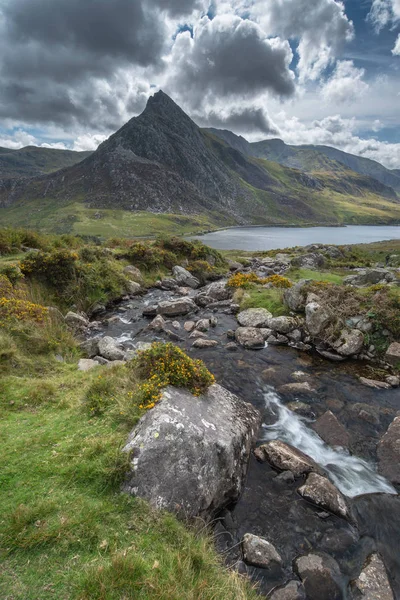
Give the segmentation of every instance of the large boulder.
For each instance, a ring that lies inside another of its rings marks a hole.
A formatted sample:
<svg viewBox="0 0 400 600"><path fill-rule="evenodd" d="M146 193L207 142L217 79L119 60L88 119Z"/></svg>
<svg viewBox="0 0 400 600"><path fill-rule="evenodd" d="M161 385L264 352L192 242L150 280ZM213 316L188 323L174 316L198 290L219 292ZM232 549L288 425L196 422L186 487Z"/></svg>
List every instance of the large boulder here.
<svg viewBox="0 0 400 600"><path fill-rule="evenodd" d="M360 269L357 274L348 276L349 277L344 278L343 283L347 285L352 285L357 287L373 285L382 282L386 282L393 281L395 277L392 272L386 269L382 268L371 268L367 269Z"/></svg>
<svg viewBox="0 0 400 600"><path fill-rule="evenodd" d="M312 336L316 337L321 335L322 333L333 320L334 316L329 308L316 302L311 302L306 305L306 325L309 332Z"/></svg>
<svg viewBox="0 0 400 600"><path fill-rule="evenodd" d="M64 318L65 322L67 326L76 331L82 330L86 329L89 325L89 320L86 315L73 312L69 311Z"/></svg>
<svg viewBox="0 0 400 600"><path fill-rule="evenodd" d="M329 445L335 447L341 447L348 448L350 443L350 436L343 424L339 422L336 416L331 411L327 411L312 424L312 427L321 438L324 441Z"/></svg>
<svg viewBox="0 0 400 600"><path fill-rule="evenodd" d="M304 591L299 581L292 580L282 587L275 589L270 597L270 600L305 600Z"/></svg>
<svg viewBox="0 0 400 600"><path fill-rule="evenodd" d="M160 302L157 307L157 314L170 317L175 316L185 315L193 311L197 311L197 306L191 298L184 297L177 300L167 301Z"/></svg>
<svg viewBox="0 0 400 600"><path fill-rule="evenodd" d="M213 300L218 301L229 300L233 296L234 290L228 287L226 280L219 280L221 281L214 282L210 284L204 289L205 295L211 297Z"/></svg>
<svg viewBox="0 0 400 600"><path fill-rule="evenodd" d="M357 579L351 585L352 590L355 600L394 600L394 595L391 588L385 566L379 556L376 553L369 556L366 564Z"/></svg>
<svg viewBox="0 0 400 600"><path fill-rule="evenodd" d="M272 440L258 447L256 453L257 458L266 460L276 469L280 471L291 471L295 477L300 477L311 472L320 472L320 469L313 459L296 448L279 440Z"/></svg>
<svg viewBox="0 0 400 600"><path fill-rule="evenodd" d="M309 554L295 559L295 568L304 586L306 594L307 600L342 600L346 597L343 588L342 577L338 563L331 557L327 555L317 554Z"/></svg>
<svg viewBox="0 0 400 600"><path fill-rule="evenodd" d="M144 282L144 279L139 269L132 265L128 265L130 266L125 267L123 271L127 278L134 282L141 284L145 283Z"/></svg>
<svg viewBox="0 0 400 600"><path fill-rule="evenodd" d="M394 483L400 484L400 415L393 420L393 421L378 445L377 451L379 463L379 472L388 479Z"/></svg>
<svg viewBox="0 0 400 600"><path fill-rule="evenodd" d="M343 496L339 491L327 478L315 473L309 473L305 484L298 489L298 491L302 497L316 505L333 513L340 517L348 519L349 517L349 510L346 502Z"/></svg>
<svg viewBox="0 0 400 600"><path fill-rule="evenodd" d="M305 309L306 299L306 287L310 282L310 280L301 280L290 288L286 289L284 293L284 300L286 304L291 311L300 312Z"/></svg>
<svg viewBox="0 0 400 600"><path fill-rule="evenodd" d="M363 347L364 343L364 334L360 331L356 329L348 330L342 330L338 339L333 342L332 346L339 355L347 357L356 355L360 353Z"/></svg>
<svg viewBox="0 0 400 600"><path fill-rule="evenodd" d="M326 261L323 255L318 253L309 253L292 259L292 266L308 269L316 269L320 268L324 266Z"/></svg>
<svg viewBox="0 0 400 600"><path fill-rule="evenodd" d="M258 328L250 327L239 327L235 332L235 338L238 343L245 348L250 349L256 350L261 349L265 347L265 338L262 329Z"/></svg>
<svg viewBox="0 0 400 600"><path fill-rule="evenodd" d="M177 282L181 285L189 287L195 289L199 286L200 283L198 279L192 275L189 271L184 268L180 266L174 266L172 272L174 277Z"/></svg>
<svg viewBox="0 0 400 600"><path fill-rule="evenodd" d="M273 564L282 564L282 559L276 549L268 540L252 534L248 533L244 535L242 543L243 554L244 560L247 564L261 568L267 568Z"/></svg>
<svg viewBox="0 0 400 600"><path fill-rule="evenodd" d="M253 327L268 328L268 321L272 318L272 314L266 309L262 308L251 308L241 312L237 315L237 319L239 323L242 327Z"/></svg>
<svg viewBox="0 0 400 600"><path fill-rule="evenodd" d="M400 364L400 343L398 342L393 342L389 347L385 355L385 360L395 366Z"/></svg>
<svg viewBox="0 0 400 600"><path fill-rule="evenodd" d="M108 360L113 361L122 360L125 358L125 354L123 350L119 348L118 344L114 338L106 336L100 339L98 343L99 355Z"/></svg>
<svg viewBox="0 0 400 600"><path fill-rule="evenodd" d="M132 296L139 295L142 291L141 285L138 283L134 281L128 280L126 286L127 292Z"/></svg>
<svg viewBox="0 0 400 600"><path fill-rule="evenodd" d="M278 317L274 317L268 320L268 327L274 331L285 335L295 330L299 326L298 320L292 317L286 316L282 316Z"/></svg>
<svg viewBox="0 0 400 600"><path fill-rule="evenodd" d="M200 517L208 519L224 506L237 499L241 491L250 452L261 422L261 415L257 410L219 385L212 385L204 395L196 397L187 391L170 387L166 388L159 403L144 415L130 435L125 451L132 453L132 470L125 481L124 490L129 493L144 498L155 507L179 513L186 518Z"/></svg>

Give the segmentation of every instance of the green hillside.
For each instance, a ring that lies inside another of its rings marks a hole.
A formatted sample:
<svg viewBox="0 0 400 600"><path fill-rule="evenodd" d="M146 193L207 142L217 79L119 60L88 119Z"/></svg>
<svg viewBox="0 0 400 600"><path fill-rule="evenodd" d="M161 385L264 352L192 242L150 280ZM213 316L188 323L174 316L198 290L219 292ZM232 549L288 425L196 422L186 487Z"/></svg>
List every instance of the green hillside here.
<svg viewBox="0 0 400 600"><path fill-rule="evenodd" d="M0 179L12 178L31 177L51 173L63 168L72 166L90 156L91 152L79 152L30 146L18 150L14 150L5 148L0 148Z"/></svg>

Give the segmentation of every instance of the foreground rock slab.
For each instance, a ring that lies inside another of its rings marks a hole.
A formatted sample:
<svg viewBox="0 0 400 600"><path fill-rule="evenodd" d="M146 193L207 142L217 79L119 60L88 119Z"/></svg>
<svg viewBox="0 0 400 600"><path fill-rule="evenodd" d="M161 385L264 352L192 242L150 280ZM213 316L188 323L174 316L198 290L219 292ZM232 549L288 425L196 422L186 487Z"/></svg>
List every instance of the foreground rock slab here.
<svg viewBox="0 0 400 600"><path fill-rule="evenodd" d="M260 426L261 416L257 410L219 385L212 385L204 395L196 398L186 390L167 387L159 403L144 415L130 436L124 451L132 453L132 469L123 488L126 492L147 499L155 508L164 509L180 514L186 518L200 517L209 519L222 507L238 498L246 471L250 451Z"/></svg>
<svg viewBox="0 0 400 600"><path fill-rule="evenodd" d="M262 308L251 308L241 312L237 315L237 319L239 323L242 327L254 327L267 328L269 320L272 318L272 314L266 309Z"/></svg>
<svg viewBox="0 0 400 600"><path fill-rule="evenodd" d="M345 597L341 577L340 569L338 564L334 559L327 555L313 554L298 557L295 562L295 568L304 586L306 594L307 600L344 600Z"/></svg>
<svg viewBox="0 0 400 600"><path fill-rule="evenodd" d="M192 311L197 311L197 306L194 301L189 298L182 298L178 300L160 302L157 307L157 313L164 316L176 316L185 315Z"/></svg>
<svg viewBox="0 0 400 600"><path fill-rule="evenodd" d="M386 433L381 440L378 445L377 451L379 463L379 472L393 483L400 484L400 417L396 417L389 427Z"/></svg>
<svg viewBox="0 0 400 600"><path fill-rule="evenodd" d="M267 568L273 564L282 564L282 559L274 546L267 540L252 534L245 534L242 543L243 553L244 559L247 564L261 568Z"/></svg>
<svg viewBox="0 0 400 600"><path fill-rule="evenodd" d="M366 565L360 574L357 580L352 583L352 587L353 595L355 600L395 600L388 578L384 564L377 554L373 554L368 557Z"/></svg>
<svg viewBox="0 0 400 600"><path fill-rule="evenodd" d="M296 478L313 471L318 472L321 471L313 459L294 447L279 440L272 440L257 448L255 454L257 458L267 460L272 466L280 471L291 471Z"/></svg>
<svg viewBox="0 0 400 600"><path fill-rule="evenodd" d="M327 478L315 473L310 473L307 478L306 483L298 489L300 495L307 500L318 506L346 519L350 517L348 507L344 497L339 491Z"/></svg>

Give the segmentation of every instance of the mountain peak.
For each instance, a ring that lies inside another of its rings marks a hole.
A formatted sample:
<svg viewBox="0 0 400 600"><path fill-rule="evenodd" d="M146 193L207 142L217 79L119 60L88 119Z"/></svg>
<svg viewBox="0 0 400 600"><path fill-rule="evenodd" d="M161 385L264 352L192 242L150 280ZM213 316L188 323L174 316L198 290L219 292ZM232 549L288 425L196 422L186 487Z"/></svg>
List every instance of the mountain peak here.
<svg viewBox="0 0 400 600"><path fill-rule="evenodd" d="M149 97L144 113L152 112L163 113L170 112L168 113L178 112L181 114L185 114L183 110L173 101L171 97L161 90L160 90L153 95Z"/></svg>

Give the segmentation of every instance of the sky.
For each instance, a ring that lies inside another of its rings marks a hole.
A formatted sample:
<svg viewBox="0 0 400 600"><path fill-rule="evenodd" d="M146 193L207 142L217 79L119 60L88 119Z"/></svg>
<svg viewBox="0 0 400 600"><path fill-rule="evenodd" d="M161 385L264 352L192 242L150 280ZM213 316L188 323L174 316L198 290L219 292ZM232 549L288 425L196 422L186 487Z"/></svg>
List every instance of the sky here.
<svg viewBox="0 0 400 600"><path fill-rule="evenodd" d="M149 96L162 88L200 125L229 129L251 141L279 137L289 144L324 144L379 161L389 168L400 168L400 0L203 0L0 0L0 146L16 149L28 145L90 151L131 118L141 113Z"/></svg>

